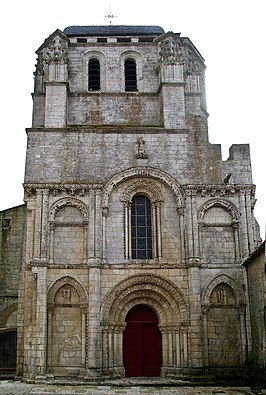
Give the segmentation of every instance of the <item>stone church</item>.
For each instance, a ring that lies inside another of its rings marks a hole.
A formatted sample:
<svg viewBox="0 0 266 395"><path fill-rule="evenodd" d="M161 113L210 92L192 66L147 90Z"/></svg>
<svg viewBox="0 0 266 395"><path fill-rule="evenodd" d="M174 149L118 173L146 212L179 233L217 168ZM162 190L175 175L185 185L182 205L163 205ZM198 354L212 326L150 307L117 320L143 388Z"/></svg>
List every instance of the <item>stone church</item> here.
<svg viewBox="0 0 266 395"><path fill-rule="evenodd" d="M69 378L84 381L148 376L178 379L206 374L229 377L246 375L252 349L252 336L247 275L243 263L260 245L259 229L254 217L255 191L252 176L249 146L245 144L231 146L228 160L222 160L220 145L209 143L205 86L205 66L203 57L188 38L172 32L165 32L160 26L109 26L70 26L63 31L57 30L46 39L37 51L33 103L32 127L27 129L27 148L24 187L24 205L2 212L2 260L4 292L1 296L2 311L0 322L6 333L17 332L16 375L26 381L63 380ZM264 334L261 351L265 353L266 343Z"/></svg>

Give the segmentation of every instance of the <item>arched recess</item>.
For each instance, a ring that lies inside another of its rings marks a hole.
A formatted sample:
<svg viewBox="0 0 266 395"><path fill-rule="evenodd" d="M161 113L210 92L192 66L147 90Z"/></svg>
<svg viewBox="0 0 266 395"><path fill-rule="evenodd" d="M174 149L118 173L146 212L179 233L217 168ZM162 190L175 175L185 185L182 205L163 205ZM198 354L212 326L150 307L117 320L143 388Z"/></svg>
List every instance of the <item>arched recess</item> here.
<svg viewBox="0 0 266 395"><path fill-rule="evenodd" d="M0 329L13 328L17 328L17 311L18 307L17 303L14 303L9 305L1 312L0 313Z"/></svg>
<svg viewBox="0 0 266 395"><path fill-rule="evenodd" d="M160 258L162 255L161 230L161 209L164 198L161 186L163 185L167 187L174 199L178 215L180 234L176 237L180 239L180 251L181 259L184 260L186 252L185 244L184 223L184 200L181 188L177 181L170 175L158 169L144 166L138 166L138 167L126 169L112 177L104 186L102 196L102 208L103 218L102 222L103 230L103 246L106 246L106 224L108 212L108 207L110 202L110 198L114 190L123 183L124 188L121 193L120 198L124 206L124 251L126 260L131 258L130 249L130 239L129 226L130 208L132 197L137 194L142 194L147 196L151 202L152 206L153 230L153 252L153 258Z"/></svg>
<svg viewBox="0 0 266 395"><path fill-rule="evenodd" d="M245 313L246 305L246 301L243 288L238 282L226 275L222 274L213 279L204 290L202 294L203 327L204 337L204 365L213 368L227 368L241 366L245 363L245 358L247 350Z"/></svg>
<svg viewBox="0 0 266 395"><path fill-rule="evenodd" d="M79 264L87 262L87 249L88 227L88 211L86 205L78 199L69 197L60 199L53 204L49 211L49 263L68 264Z"/></svg>
<svg viewBox="0 0 266 395"><path fill-rule="evenodd" d="M199 210L198 215L200 250L201 256L204 263L234 263L240 261L239 238L239 215L235 206L230 202L224 199L216 199L218 198L207 201Z"/></svg>
<svg viewBox="0 0 266 395"><path fill-rule="evenodd" d="M61 373L69 373L77 375L85 371L86 359L86 318L88 306L88 296L83 286L76 280L73 277L67 276L56 281L50 288L47 295L48 311L48 324L47 371L55 375Z"/></svg>
<svg viewBox="0 0 266 395"><path fill-rule="evenodd" d="M153 309L156 313L158 317L160 330L162 334L163 354L162 376L166 375L170 370L179 369L188 365L188 340L189 308L188 304L184 297L177 287L170 281L150 273L143 275L137 275L127 278L116 285L105 297L101 313L102 317L102 348L103 356L102 361L104 370L108 374L118 374L124 377L123 357L122 353L123 345L123 332L125 328L125 322L127 314L131 308L137 305L145 305Z"/></svg>

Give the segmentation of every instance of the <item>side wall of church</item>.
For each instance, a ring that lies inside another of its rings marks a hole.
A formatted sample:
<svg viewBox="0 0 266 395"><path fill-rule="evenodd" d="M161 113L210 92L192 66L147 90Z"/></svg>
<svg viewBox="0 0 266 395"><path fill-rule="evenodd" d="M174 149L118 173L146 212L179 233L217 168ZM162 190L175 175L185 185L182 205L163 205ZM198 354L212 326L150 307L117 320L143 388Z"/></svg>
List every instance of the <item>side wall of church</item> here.
<svg viewBox="0 0 266 395"><path fill-rule="evenodd" d="M265 268L266 266L265 241L244 264L247 271L250 306L250 315L252 331L252 364L254 371L254 375L257 375L259 381L266 383L266 374L265 370L266 364L266 338L265 331L266 319L265 315L266 297L265 287L266 283L266 275Z"/></svg>
<svg viewBox="0 0 266 395"><path fill-rule="evenodd" d="M2 312L8 305L15 303L17 304L19 281L19 274L22 266L23 248L23 240L25 233L25 205L24 205L5 210L0 212L0 263L1 283L0 304Z"/></svg>

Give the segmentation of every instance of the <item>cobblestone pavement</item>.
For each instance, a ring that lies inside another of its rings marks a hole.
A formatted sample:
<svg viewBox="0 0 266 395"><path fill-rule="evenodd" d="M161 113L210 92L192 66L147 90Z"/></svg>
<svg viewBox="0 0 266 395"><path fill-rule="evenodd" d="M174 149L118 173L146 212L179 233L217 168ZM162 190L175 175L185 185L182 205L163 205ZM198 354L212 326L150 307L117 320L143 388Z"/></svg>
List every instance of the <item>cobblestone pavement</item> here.
<svg viewBox="0 0 266 395"><path fill-rule="evenodd" d="M251 395L256 394L247 387L212 387L166 386L139 386L135 385L129 386L104 386L106 385L98 386L88 385L84 386L56 385L49 385L27 384L16 381L0 381L0 394L3 395L150 395L148 394L157 395L173 395L171 394L180 395Z"/></svg>

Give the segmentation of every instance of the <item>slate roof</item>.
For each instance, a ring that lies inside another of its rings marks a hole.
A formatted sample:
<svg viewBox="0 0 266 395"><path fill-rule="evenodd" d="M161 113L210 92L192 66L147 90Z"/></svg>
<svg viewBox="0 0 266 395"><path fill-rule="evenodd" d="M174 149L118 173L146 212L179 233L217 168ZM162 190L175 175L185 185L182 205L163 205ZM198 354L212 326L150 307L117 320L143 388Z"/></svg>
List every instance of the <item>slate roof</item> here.
<svg viewBox="0 0 266 395"><path fill-rule="evenodd" d="M100 25L98 26L69 26L64 29L64 33L68 36L97 36L101 35L106 36L112 36L141 35L160 35L164 33L164 31L161 27L157 26L153 26L121 25Z"/></svg>

